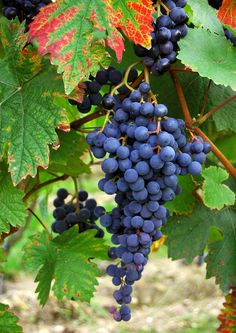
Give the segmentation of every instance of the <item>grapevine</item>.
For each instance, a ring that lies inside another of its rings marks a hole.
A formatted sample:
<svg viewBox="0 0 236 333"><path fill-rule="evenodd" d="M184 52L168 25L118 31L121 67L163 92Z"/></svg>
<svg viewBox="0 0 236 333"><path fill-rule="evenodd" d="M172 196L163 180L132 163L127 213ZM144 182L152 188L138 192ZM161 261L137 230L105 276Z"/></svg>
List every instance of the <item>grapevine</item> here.
<svg viewBox="0 0 236 333"><path fill-rule="evenodd" d="M106 320L121 322L121 329L135 318L134 292L145 271L149 269L150 254L159 251L165 245L171 259L189 263L197 257L199 266L206 264L206 277L215 277L215 282L226 296L222 311L218 316L218 332L233 332L236 326L235 311L236 270L235 262L236 240L235 233L236 225L235 204L236 154L235 150L236 126L235 110L236 106L236 62L235 1L137 0L92 0L88 2L80 0L1 0L0 5L0 159L0 258L1 270L7 269L8 255L17 245L24 254L14 259L20 268L28 266L35 275L36 293L40 304L44 307L49 297L89 304L104 274L111 280L114 289L108 297L108 303L99 305L106 309ZM5 304L0 303L0 326L2 332L23 332L15 315Z"/></svg>

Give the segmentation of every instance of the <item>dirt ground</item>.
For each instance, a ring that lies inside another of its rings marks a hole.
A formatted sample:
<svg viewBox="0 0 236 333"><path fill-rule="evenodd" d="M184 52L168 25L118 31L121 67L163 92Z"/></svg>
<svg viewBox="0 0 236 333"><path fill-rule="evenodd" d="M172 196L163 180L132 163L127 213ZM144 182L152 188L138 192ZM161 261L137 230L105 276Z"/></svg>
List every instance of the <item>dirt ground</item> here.
<svg viewBox="0 0 236 333"><path fill-rule="evenodd" d="M166 259L157 259L153 253L141 280L136 285L132 304L133 317L129 323L115 323L107 312L107 307L113 304L112 293L114 289L109 277L105 276L99 279L100 284L90 306L80 303L66 301L62 303L57 302L55 298L51 296L49 302L43 309L38 305L37 298L34 292L35 286L31 277L23 275L16 281L4 281L4 292L0 297L0 302L7 303L20 318L24 333L127 333L170 333L174 331L178 333L193 332L206 333L215 332L218 325L216 318L219 313L223 300L222 294L215 285L213 279L205 281L205 266L199 267L195 264L186 266L181 262L176 262ZM104 265L101 270L106 270Z"/></svg>

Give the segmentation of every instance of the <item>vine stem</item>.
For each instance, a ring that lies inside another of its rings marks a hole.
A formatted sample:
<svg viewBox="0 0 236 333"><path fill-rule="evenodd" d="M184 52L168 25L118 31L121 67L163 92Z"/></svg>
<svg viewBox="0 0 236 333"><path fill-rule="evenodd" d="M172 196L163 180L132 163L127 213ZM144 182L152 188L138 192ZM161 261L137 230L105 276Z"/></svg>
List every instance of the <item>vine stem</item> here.
<svg viewBox="0 0 236 333"><path fill-rule="evenodd" d="M26 202L29 197L34 193L40 189L46 186L51 184L62 180L65 180L70 176L65 175L52 179L49 180L35 186L23 197L22 201L25 202Z"/></svg>
<svg viewBox="0 0 236 333"><path fill-rule="evenodd" d="M196 122L199 124L202 124L203 123L210 117L220 109L225 106L229 103L236 99L236 95L235 95L230 98L226 100L220 104L204 115L199 117Z"/></svg>
<svg viewBox="0 0 236 333"><path fill-rule="evenodd" d="M5 238L6 238L15 233L19 230L19 227L13 227L11 224L10 229L8 233L6 232L2 234L0 240L0 244L2 244Z"/></svg>
<svg viewBox="0 0 236 333"><path fill-rule="evenodd" d="M212 146L212 151L215 155L221 162L232 176L236 179L236 168L234 168L234 167L225 156L215 145L209 138L201 129L197 128L193 128L192 130L197 134L199 135Z"/></svg>
<svg viewBox="0 0 236 333"><path fill-rule="evenodd" d="M171 72L178 72L193 73L197 73L188 68L180 68L172 67L168 70Z"/></svg>
<svg viewBox="0 0 236 333"><path fill-rule="evenodd" d="M212 84L212 80L209 80L209 82L207 88L205 92L203 103L202 108L200 115L201 118L204 114L205 110L205 109L209 95L209 92Z"/></svg>
<svg viewBox="0 0 236 333"><path fill-rule="evenodd" d="M31 208L27 208L27 209L37 220L42 226L48 234L50 236L51 236L49 231L46 226L43 222L34 212Z"/></svg>
<svg viewBox="0 0 236 333"><path fill-rule="evenodd" d="M100 117L104 116L105 114L104 110L102 108L97 111L82 118L75 121L70 124L71 129L73 129L78 130L82 125L91 121Z"/></svg>
<svg viewBox="0 0 236 333"><path fill-rule="evenodd" d="M179 100L185 120L187 127L191 128L193 123L193 120L190 114L190 113L186 100L183 90L177 77L176 73L172 71L173 72L170 72L171 77L176 89Z"/></svg>

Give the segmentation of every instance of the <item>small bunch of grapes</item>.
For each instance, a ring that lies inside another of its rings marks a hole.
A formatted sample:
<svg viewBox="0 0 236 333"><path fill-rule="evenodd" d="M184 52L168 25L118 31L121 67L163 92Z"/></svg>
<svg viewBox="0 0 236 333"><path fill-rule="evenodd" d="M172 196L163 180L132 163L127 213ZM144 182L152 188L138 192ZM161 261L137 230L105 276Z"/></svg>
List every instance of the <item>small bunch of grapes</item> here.
<svg viewBox="0 0 236 333"><path fill-rule="evenodd" d="M209 5L216 9L219 9L221 7L223 0L208 0Z"/></svg>
<svg viewBox="0 0 236 333"><path fill-rule="evenodd" d="M236 48L236 36L231 33L228 29L224 27L224 31L226 38L230 40L234 47L235 46Z"/></svg>
<svg viewBox="0 0 236 333"><path fill-rule="evenodd" d="M121 307L111 309L114 319L118 321L122 320L127 321L132 317L128 306L132 299L133 284L141 278L144 268L147 263L152 244L163 236L160 229L167 221L169 213L163 204L174 199L181 191L178 181L178 176L183 176L189 173L194 176L200 173L207 154L211 149L210 145L199 137L194 137L188 142L185 131L185 121L168 116L168 108L163 104L157 104L150 90L150 85L143 81L137 90L132 91L129 96L122 101L110 95L103 99L104 107L109 110L113 109L109 121L102 129L89 133L86 139L94 155L99 158L106 156L101 166L105 176L98 183L99 189L110 195L115 195L115 201L118 205L111 212L101 216L100 223L112 235L111 240L114 246L109 249L109 256L113 259L119 259L118 263L109 265L106 272L112 277L113 284L120 288L113 293L114 298Z"/></svg>
<svg viewBox="0 0 236 333"><path fill-rule="evenodd" d="M139 45L135 45L134 50L136 55L143 58L143 62L146 66L150 68L152 73L155 75L160 75L169 70L171 64L175 62L177 54L178 48L178 41L183 38L187 35L188 29L186 23L188 20L188 16L182 7L185 7L187 1L183 0L163 0L161 6L162 6L162 13L153 24L153 31L151 35L152 39L152 46L150 50L147 49Z"/></svg>
<svg viewBox="0 0 236 333"><path fill-rule="evenodd" d="M110 91L113 86L116 86L122 82L124 74L118 70L112 67L108 67L110 68L98 71L95 77L91 76L89 81L84 82L85 86L85 95L83 96L83 100L80 104L76 100L69 99L69 103L73 105L77 106L78 111L82 113L87 113L91 110L92 106L96 106L100 105L103 99L103 95L101 91L104 86L107 85ZM132 82L136 80L138 76L138 73L136 69L131 69L130 74L129 72L128 82ZM124 94L129 92L129 89L124 85L118 89L118 93ZM106 95L106 93L103 94Z"/></svg>
<svg viewBox="0 0 236 333"><path fill-rule="evenodd" d="M51 227L53 232L61 234L65 231L74 226L74 225L78 225L78 232L80 233L85 231L89 229L96 229L97 231L95 237L99 238L103 238L104 234L103 230L94 223L105 213L105 209L101 206L97 206L97 203L95 199L88 199L88 194L85 190L80 190L77 197L75 199L76 202L73 200L66 203L65 201L70 195L68 191L64 188L60 188L57 192L57 197L54 199L53 204L55 208L53 212L53 216L55 219Z"/></svg>
<svg viewBox="0 0 236 333"><path fill-rule="evenodd" d="M18 17L20 21L26 20L26 30L28 30L28 26L32 21L33 17L37 15L41 8L45 7L47 5L53 1L50 0L3 0L3 14L6 18L10 20L15 18Z"/></svg>

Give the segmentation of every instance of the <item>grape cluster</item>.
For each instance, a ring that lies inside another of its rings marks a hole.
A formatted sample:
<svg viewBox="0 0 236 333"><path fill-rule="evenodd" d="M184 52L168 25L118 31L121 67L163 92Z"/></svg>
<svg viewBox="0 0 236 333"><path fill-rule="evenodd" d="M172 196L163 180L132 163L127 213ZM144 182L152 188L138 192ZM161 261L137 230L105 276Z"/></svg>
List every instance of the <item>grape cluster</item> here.
<svg viewBox="0 0 236 333"><path fill-rule="evenodd" d="M177 54L178 48L178 41L187 35L188 29L186 23L188 20L188 16L182 7L186 5L186 0L163 0L162 3L164 5L162 8L162 13L153 24L153 31L151 35L152 39L152 46L150 50L147 49L139 45L134 45L134 50L136 55L143 58L143 63L150 68L154 75L160 75L169 70L171 64L175 62Z"/></svg>
<svg viewBox="0 0 236 333"><path fill-rule="evenodd" d="M116 265L112 264L108 266L107 272L112 278L113 285L120 287L113 294L116 301L121 305L120 309L113 307L111 311L115 320L130 320L131 314L128 305L131 301L132 285L141 278L142 272L147 262L153 241L159 240L162 236L160 229L167 221L168 211L163 205L167 202L173 200L181 191L178 181L178 176L187 174L196 175L200 173L207 154L211 148L209 144L203 141L201 137L195 137L188 143L185 132L185 124L184 120L167 117L168 109L164 104L156 104L150 100L150 85L143 81L137 90L132 91L129 96L122 101L118 101L112 96L108 96L105 101L107 109L113 108L112 116L102 131L98 130L88 134L86 139L94 155L99 158L109 154L102 163L102 169L106 176L98 182L99 189L110 195L115 194L115 201L118 205L111 212L101 216L100 223L112 235L111 239L114 246L109 249L109 256L113 259L120 259L120 263Z"/></svg>
<svg viewBox="0 0 236 333"><path fill-rule="evenodd" d="M88 199L88 194L86 191L82 190L78 192L78 198L75 198L77 202L75 204L73 201L69 203L65 203L65 201L69 195L69 192L64 188L62 188L57 191L57 197L55 198L53 203L55 208L53 212L53 216L55 219L51 227L53 232L61 234L62 233L75 225L78 225L78 232L80 233L85 231L89 229L96 229L97 231L95 237L99 238L103 238L104 234L103 230L94 223L105 213L105 209L101 206L97 206L97 203L95 199Z"/></svg>
<svg viewBox="0 0 236 333"><path fill-rule="evenodd" d="M85 93L82 103L78 103L78 102L69 98L69 104L77 106L78 111L82 113L87 113L91 110L92 106L97 106L101 104L103 98L106 94L102 94L101 90L106 84L110 89L114 86L116 86L122 82L124 74L118 70L110 66L109 68L98 71L95 77L91 76L89 81L84 82L85 88ZM128 78L128 82L130 83L136 80L138 73L136 69L131 69ZM124 85L118 89L118 93L124 94L129 92L129 89Z"/></svg>
<svg viewBox="0 0 236 333"><path fill-rule="evenodd" d="M40 9L52 2L51 0L3 0L3 14L6 18L10 20L15 18L18 17L20 21L26 20L26 31L28 26L32 21L33 17L40 11Z"/></svg>

